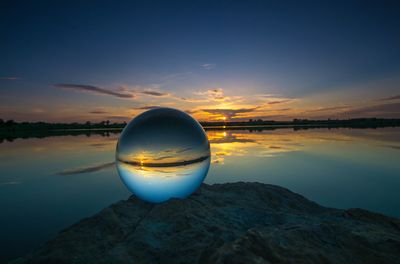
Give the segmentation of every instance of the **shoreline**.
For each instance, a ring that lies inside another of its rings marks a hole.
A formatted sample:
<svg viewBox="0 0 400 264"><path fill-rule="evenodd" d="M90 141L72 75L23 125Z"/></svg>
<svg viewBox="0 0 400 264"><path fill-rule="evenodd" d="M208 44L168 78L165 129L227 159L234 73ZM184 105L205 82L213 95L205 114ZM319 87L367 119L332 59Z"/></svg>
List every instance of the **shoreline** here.
<svg viewBox="0 0 400 264"><path fill-rule="evenodd" d="M21 138L25 139L30 138L43 138L57 136L75 136L84 135L88 136L93 135L109 136L113 134L118 134L122 132L123 128L81 128L77 129L58 129L36 130L4 130L0 129L0 143L4 141L12 141ZM218 131L222 130L227 131L242 130L246 130L250 132L257 131L257 132L278 130L281 129L293 129L293 131L318 129L325 129L329 130L334 129L353 129L357 130L362 129L373 129L396 128L400 127L400 126L381 126L361 127L353 126L355 127L343 126L317 125L259 125L257 126L207 126L203 127L205 131Z"/></svg>

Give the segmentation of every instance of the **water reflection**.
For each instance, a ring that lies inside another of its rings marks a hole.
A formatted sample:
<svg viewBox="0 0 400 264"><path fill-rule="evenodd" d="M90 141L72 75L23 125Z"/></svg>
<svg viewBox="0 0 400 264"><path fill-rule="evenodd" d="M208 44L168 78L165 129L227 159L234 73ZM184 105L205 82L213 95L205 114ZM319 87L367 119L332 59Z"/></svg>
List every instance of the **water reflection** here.
<svg viewBox="0 0 400 264"><path fill-rule="evenodd" d="M326 206L341 208L358 207L394 216L400 217L400 194L398 190L400 183L400 127L380 129L316 129L302 130L284 129L256 131L240 130L208 130L207 134L210 141L213 163L205 180L207 184L243 181L259 182L279 185L301 194L314 201ZM0 263L5 263L10 259L26 253L38 245L55 236L58 232L83 218L93 215L105 207L119 200L128 198L131 194L120 181L112 163L115 158L115 148L119 135L118 133L70 136L64 135L55 137L16 139L12 142L4 141L0 146L0 206L2 213L0 220L0 245L3 250L0 256ZM166 175L179 175L175 177L165 177L165 181L179 181L185 178L185 173L178 173L169 167L150 167L125 164L124 169L138 171L142 178L159 173ZM189 146L182 146L170 152L155 155L159 162L173 161L167 153L190 153ZM197 166L193 164L182 167Z"/></svg>
<svg viewBox="0 0 400 264"><path fill-rule="evenodd" d="M92 165L81 167L63 170L55 174L58 175L67 175L80 174L96 172L101 170L106 169L115 165L115 162L107 162L105 163Z"/></svg>
<svg viewBox="0 0 400 264"><path fill-rule="evenodd" d="M360 143L372 145L376 147L382 147L396 149L400 149L400 129L384 129L382 131L371 129L360 130L346 129L337 129L329 131L327 129L299 130L295 132L291 129L282 129L278 131L269 131L257 132L229 130L223 131L206 131L210 141L212 152L212 163L217 164L224 164L225 158L230 156L263 157L274 157L292 152L305 151L310 151L331 142L341 142L350 144Z"/></svg>

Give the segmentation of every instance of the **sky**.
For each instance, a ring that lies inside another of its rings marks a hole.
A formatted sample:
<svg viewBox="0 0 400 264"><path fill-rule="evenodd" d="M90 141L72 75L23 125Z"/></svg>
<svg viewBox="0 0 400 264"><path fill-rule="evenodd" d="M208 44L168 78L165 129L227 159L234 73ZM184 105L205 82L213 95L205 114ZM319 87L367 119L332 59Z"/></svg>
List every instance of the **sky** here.
<svg viewBox="0 0 400 264"><path fill-rule="evenodd" d="M187 112L201 121L264 119L269 120L376 117L400 118L400 1L91 1L18 1L0 1L0 116L3 120L63 122L96 122L107 120L114 122L128 121L143 111L156 107L173 107Z"/></svg>

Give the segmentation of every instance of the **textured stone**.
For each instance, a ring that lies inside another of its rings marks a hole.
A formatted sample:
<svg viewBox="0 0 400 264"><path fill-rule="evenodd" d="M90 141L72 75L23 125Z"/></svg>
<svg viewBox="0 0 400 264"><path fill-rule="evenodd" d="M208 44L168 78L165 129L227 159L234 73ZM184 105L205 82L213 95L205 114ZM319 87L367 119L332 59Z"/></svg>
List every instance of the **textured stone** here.
<svg viewBox="0 0 400 264"><path fill-rule="evenodd" d="M23 258L19 259L14 263L400 263L400 220L359 209L341 210L323 207L301 196L281 187L256 183L231 183L216 185L204 185L194 194L185 200L176 199L160 204L150 204L133 197L110 206L92 217L85 219L61 232L54 240L50 241L37 251Z"/></svg>

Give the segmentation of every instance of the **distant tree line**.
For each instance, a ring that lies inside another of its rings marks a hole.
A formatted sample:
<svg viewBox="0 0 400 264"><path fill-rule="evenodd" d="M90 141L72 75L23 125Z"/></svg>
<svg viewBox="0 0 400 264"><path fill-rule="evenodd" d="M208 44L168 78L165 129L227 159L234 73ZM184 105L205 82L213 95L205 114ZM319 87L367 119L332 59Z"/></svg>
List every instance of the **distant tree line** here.
<svg viewBox="0 0 400 264"><path fill-rule="evenodd" d="M367 118L344 119L343 120L337 119L316 120L302 119L294 119L291 121L279 121L256 119L250 119L247 121L229 121L207 122L200 122L203 127L219 127L223 128L236 127L278 127L282 126L295 127L349 127L357 128L394 127L400 126L400 119ZM95 123L88 121L84 123L58 123L36 122L16 122L13 120L9 120L5 121L0 118L0 133L9 133L27 131L44 131L42 132L53 130L76 130L81 129L85 130L114 129L122 129L126 126L127 122L119 123L112 123L108 120Z"/></svg>
<svg viewBox="0 0 400 264"><path fill-rule="evenodd" d="M250 119L247 121L236 121L226 122L222 121L216 122L201 122L202 125L206 127L220 126L222 127L239 126L285 126L324 127L372 127L370 128L379 127L393 127L400 126L400 119L371 118L355 118L353 119L332 119L320 120L298 119L294 119L291 121L279 121L256 119Z"/></svg>
<svg viewBox="0 0 400 264"><path fill-rule="evenodd" d="M75 122L71 123L59 123L37 122L16 122L13 120L9 120L5 121L2 119L0 119L0 129L5 130L54 130L77 129L121 129L126 126L126 122L120 123L112 123L108 120L95 123L88 121L84 123L79 123Z"/></svg>
<svg viewBox="0 0 400 264"><path fill-rule="evenodd" d="M16 122L12 120L4 121L0 118L0 143L6 141L10 142L18 138L42 138L52 136L66 136L64 135L79 136L85 135L89 137L92 135L100 135L106 137L119 133L126 126L126 122L120 123L112 123L108 120L96 123L87 122L83 123L57 123L35 122ZM269 121L260 119L236 122L201 122L202 126L207 130L224 130L229 129L254 131L273 130L285 127L289 127L295 130L318 128L367 128L390 127L396 127L400 126L400 119L361 118L356 119L338 120L327 119L329 120L323 120L295 119L291 121Z"/></svg>

